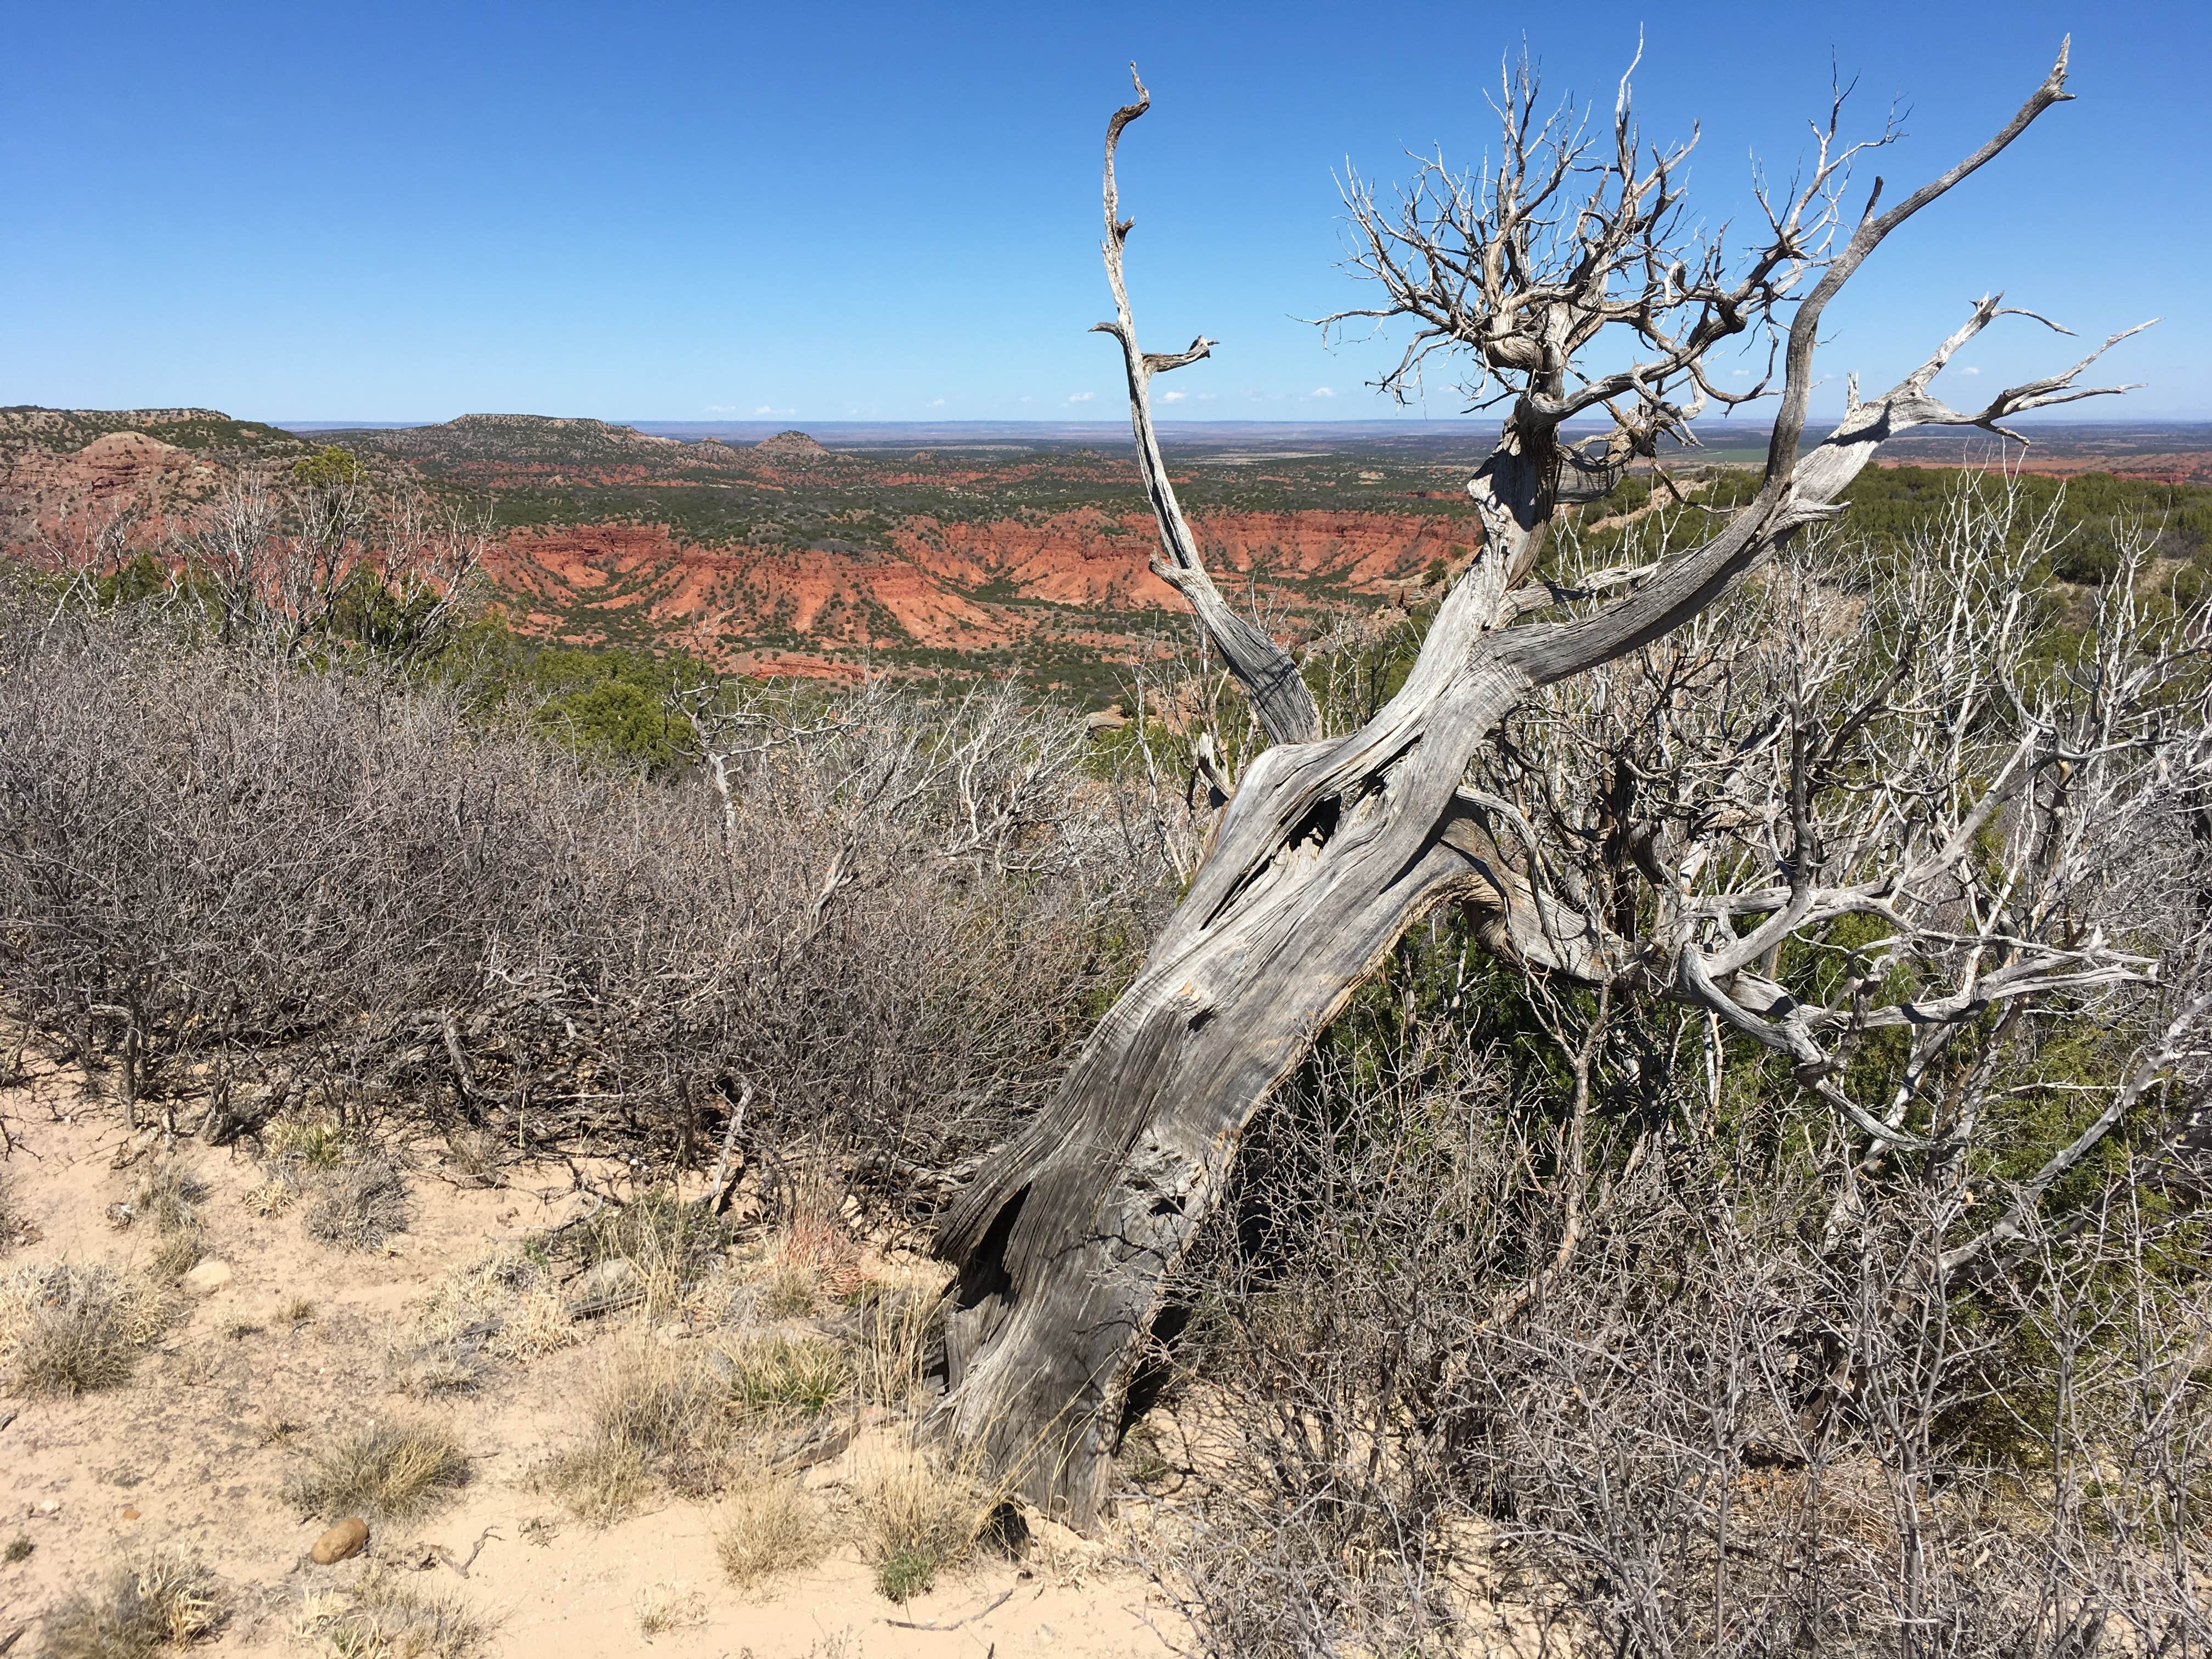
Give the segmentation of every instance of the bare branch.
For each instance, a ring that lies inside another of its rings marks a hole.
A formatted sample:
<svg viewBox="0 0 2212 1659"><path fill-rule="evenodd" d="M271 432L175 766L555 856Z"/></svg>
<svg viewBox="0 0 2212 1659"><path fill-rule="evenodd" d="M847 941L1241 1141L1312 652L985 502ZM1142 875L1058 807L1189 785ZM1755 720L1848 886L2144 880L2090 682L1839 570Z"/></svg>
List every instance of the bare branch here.
<svg viewBox="0 0 2212 1659"><path fill-rule="evenodd" d="M1123 130L1149 108L1151 96L1131 66L1138 100L1118 109L1109 120L1105 141L1103 189L1105 228L1102 252L1115 306L1115 321L1096 325L1094 331L1111 334L1121 347L1139 466L1155 517L1161 547L1151 568L1184 597L1248 693L1270 738L1283 744L1310 742L1320 734L1318 711L1292 658L1267 634L1235 611L1215 587L1176 495L1157 437L1148 396L1151 375L1205 358L1215 343L1200 336L1185 352L1164 356L1143 353L1139 345L1124 275L1123 248L1134 222L1120 218L1115 171L1116 148Z"/></svg>

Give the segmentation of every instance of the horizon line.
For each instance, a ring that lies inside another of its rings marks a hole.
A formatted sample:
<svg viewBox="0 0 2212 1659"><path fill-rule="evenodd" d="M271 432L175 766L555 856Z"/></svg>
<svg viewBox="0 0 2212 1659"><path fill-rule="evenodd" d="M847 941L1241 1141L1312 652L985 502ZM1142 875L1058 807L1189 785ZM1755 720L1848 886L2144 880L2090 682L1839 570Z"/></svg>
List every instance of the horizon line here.
<svg viewBox="0 0 2212 1659"><path fill-rule="evenodd" d="M1127 434L1127 420L1090 421L1030 416L978 417L626 416L541 414L526 410L478 409L445 417L331 416L288 417L231 416L288 430L317 428L333 430L432 427L476 416L513 416L550 420L591 420L611 426L753 428L782 431L817 427L921 428L975 427L1079 428ZM1155 418L1156 427L1209 427L1391 428L1410 425L1475 427L1496 424L1495 416L1422 416L1411 420L1375 416L1329 419L1254 416ZM2069 416L2039 410L2013 418L2023 424L2148 427L2212 425L2212 413L2134 416L2076 415ZM1766 430L1771 422L1723 422L1710 429ZM1566 425L1606 428L1605 421L1570 422ZM131 410L83 410L87 413L121 413Z"/></svg>

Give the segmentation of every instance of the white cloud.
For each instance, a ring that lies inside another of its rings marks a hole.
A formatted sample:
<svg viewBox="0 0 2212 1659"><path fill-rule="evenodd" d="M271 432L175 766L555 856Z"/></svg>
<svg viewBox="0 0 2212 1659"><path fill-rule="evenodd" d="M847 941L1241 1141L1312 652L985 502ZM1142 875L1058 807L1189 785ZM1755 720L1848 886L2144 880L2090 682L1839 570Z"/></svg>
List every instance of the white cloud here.
<svg viewBox="0 0 2212 1659"><path fill-rule="evenodd" d="M757 416L771 416L775 412L771 405L763 404L756 408L753 412Z"/></svg>
<svg viewBox="0 0 2212 1659"><path fill-rule="evenodd" d="M1070 395L1066 401L1072 404L1092 401L1094 393L1085 391Z"/></svg>
<svg viewBox="0 0 2212 1659"><path fill-rule="evenodd" d="M737 406L732 404L711 404L704 406L704 412L712 415L727 415L734 413Z"/></svg>
<svg viewBox="0 0 2212 1659"><path fill-rule="evenodd" d="M1163 401L1171 403L1184 400L1188 394L1179 391L1168 391L1163 394Z"/></svg>
<svg viewBox="0 0 2212 1659"><path fill-rule="evenodd" d="M927 402L925 407L934 408L944 407L946 399L940 396Z"/></svg>
<svg viewBox="0 0 2212 1659"><path fill-rule="evenodd" d="M1740 368L1731 371L1732 378L1746 378L1749 377L1751 371L1746 368Z"/></svg>
<svg viewBox="0 0 2212 1659"><path fill-rule="evenodd" d="M1963 376L1976 376L1981 374L1981 369L1977 367L1968 366L1960 368L1958 372Z"/></svg>
<svg viewBox="0 0 2212 1659"><path fill-rule="evenodd" d="M1018 398L1018 403L1030 404L1035 401L1034 395L1024 394Z"/></svg>
<svg viewBox="0 0 2212 1659"><path fill-rule="evenodd" d="M1318 399L1329 398L1336 395L1333 388L1323 386L1316 388L1308 395L1310 398Z"/></svg>
<svg viewBox="0 0 2212 1659"><path fill-rule="evenodd" d="M1206 402L1212 402L1217 400L1218 394L1211 392L1201 392L1195 395L1198 401Z"/></svg>

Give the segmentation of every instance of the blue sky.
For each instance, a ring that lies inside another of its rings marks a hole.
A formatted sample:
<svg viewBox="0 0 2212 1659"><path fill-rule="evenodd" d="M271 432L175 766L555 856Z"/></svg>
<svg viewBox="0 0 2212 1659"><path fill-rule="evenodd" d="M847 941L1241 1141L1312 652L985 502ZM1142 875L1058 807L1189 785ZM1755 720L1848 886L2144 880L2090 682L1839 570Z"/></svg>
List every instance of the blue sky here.
<svg viewBox="0 0 2212 1659"><path fill-rule="evenodd" d="M486 409L637 419L1119 417L1113 348L1085 331L1108 305L1097 255L1098 143L1135 58L1156 100L1123 147L1132 282L1146 343L1168 349L1201 331L1224 342L1214 360L1175 376L1175 416L1340 419L1390 413L1367 386L1389 357L1374 342L1328 349L1304 317L1350 301L1333 169L1399 176L1408 147L1475 161L1492 134L1481 97L1525 28L1550 92L1604 101L1644 30L1639 97L1650 140L1704 128L1692 184L1710 221L1741 214L1753 155L1786 173L1826 97L1832 57L1857 83L1862 132L1901 100L1908 138L1880 157L1893 192L1922 181L2003 122L2072 32L2075 91L2002 159L1898 235L1832 309L1826 369L1884 384L1941 337L1987 288L2095 337L2156 314L2168 320L2110 359L2115 377L2150 383L2112 415L2212 417L2211 25L2201 3L1630 6L1324 5L538 4L180 5L20 3L1 32L0 401L104 407L200 404L258 418L441 418ZM2059 362L2070 343L2015 323L1961 358L1987 385Z"/></svg>

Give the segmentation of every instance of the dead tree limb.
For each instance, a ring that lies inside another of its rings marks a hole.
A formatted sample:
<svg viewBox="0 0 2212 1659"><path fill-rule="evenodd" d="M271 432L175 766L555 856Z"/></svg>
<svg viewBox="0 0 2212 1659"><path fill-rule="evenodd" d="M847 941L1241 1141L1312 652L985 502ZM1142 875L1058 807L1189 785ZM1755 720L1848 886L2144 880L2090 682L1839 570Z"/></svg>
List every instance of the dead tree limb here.
<svg viewBox="0 0 2212 1659"><path fill-rule="evenodd" d="M1319 712L1294 660L1273 639L1229 606L1206 569L1194 535L1181 509L1158 444L1148 395L1152 377L1205 358L1217 343L1200 336L1182 353L1146 354L1139 344L1124 274L1123 254L1134 221L1120 218L1115 169L1116 149L1122 131L1150 107L1150 94L1131 66L1138 100L1117 110L1108 124L1103 164L1104 237L1101 246L1116 311L1115 320L1095 325L1093 331L1109 333L1121 347L1139 466L1156 520L1161 549L1150 568L1183 597L1244 688L1268 737L1278 744L1310 742L1319 735Z"/></svg>

